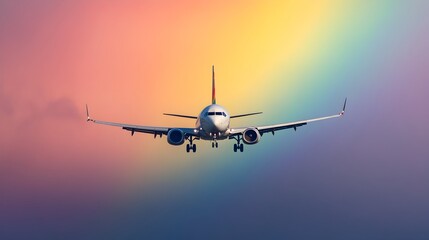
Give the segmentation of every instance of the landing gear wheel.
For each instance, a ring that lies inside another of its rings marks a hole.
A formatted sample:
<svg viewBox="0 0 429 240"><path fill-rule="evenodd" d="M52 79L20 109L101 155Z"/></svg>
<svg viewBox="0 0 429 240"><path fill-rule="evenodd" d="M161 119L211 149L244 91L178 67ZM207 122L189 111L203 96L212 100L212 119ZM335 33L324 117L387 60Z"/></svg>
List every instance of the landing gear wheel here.
<svg viewBox="0 0 429 240"><path fill-rule="evenodd" d="M215 147L218 148L218 142L215 142Z"/></svg>
<svg viewBox="0 0 429 240"><path fill-rule="evenodd" d="M234 139L238 142L235 144L234 145L234 149L233 147L234 152L237 152L239 149L241 153L242 152L244 151L244 147L242 143L241 142L241 136L240 135L231 137L229 137Z"/></svg>
<svg viewBox="0 0 429 240"><path fill-rule="evenodd" d="M212 144L212 148L214 148L215 143L213 141Z"/></svg>
<svg viewBox="0 0 429 240"><path fill-rule="evenodd" d="M193 141L196 139L200 139L198 138L189 137L191 138L187 139L189 142L190 143L186 145L186 152L188 152L189 153L192 149L192 153L193 151L195 154L196 150L196 144L193 144Z"/></svg>

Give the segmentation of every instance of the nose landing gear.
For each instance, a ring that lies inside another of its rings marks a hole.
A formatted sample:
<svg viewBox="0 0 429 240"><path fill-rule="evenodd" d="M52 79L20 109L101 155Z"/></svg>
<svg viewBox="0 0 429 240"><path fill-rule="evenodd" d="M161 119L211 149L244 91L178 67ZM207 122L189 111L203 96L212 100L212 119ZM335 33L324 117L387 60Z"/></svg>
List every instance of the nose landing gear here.
<svg viewBox="0 0 429 240"><path fill-rule="evenodd" d="M212 143L212 148L218 148L218 143L215 139Z"/></svg>

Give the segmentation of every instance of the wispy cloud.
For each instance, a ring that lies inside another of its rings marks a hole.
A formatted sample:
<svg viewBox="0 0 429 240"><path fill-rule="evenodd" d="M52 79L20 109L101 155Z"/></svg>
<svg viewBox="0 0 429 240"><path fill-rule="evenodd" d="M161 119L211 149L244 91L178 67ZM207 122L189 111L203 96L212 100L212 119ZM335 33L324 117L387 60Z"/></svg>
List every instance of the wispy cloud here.
<svg viewBox="0 0 429 240"><path fill-rule="evenodd" d="M51 118L70 119L79 119L79 112L77 108L75 103L70 98L66 97L61 97L63 98L56 99L51 101L47 103L47 105L45 109L46 113L46 117L47 116Z"/></svg>

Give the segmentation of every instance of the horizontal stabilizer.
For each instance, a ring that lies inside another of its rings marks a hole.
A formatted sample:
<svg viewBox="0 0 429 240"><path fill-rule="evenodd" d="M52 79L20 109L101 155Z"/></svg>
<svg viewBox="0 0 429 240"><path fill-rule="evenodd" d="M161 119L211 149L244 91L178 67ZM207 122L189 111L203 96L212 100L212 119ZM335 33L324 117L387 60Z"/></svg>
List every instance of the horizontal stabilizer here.
<svg viewBox="0 0 429 240"><path fill-rule="evenodd" d="M230 118L236 118L248 116L260 114L262 114L262 112L256 112L254 113L249 113L245 114L237 115L230 116Z"/></svg>
<svg viewBox="0 0 429 240"><path fill-rule="evenodd" d="M164 115L178 117L184 118L197 119L197 117L195 116L182 115L176 114L164 113Z"/></svg>

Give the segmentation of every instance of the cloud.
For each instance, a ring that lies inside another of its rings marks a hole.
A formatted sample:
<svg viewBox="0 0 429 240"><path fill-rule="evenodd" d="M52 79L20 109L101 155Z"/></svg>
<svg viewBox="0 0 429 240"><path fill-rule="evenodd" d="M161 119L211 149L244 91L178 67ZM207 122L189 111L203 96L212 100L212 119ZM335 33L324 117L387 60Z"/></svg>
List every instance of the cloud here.
<svg viewBox="0 0 429 240"><path fill-rule="evenodd" d="M10 100L11 99L9 99L2 95L0 95L0 114L3 115L12 115L14 113L14 109Z"/></svg>
<svg viewBox="0 0 429 240"><path fill-rule="evenodd" d="M46 116L48 116L52 118L67 119L79 119L80 115L75 103L69 98L67 97L63 97L49 102L48 103L45 110L46 112Z"/></svg>

